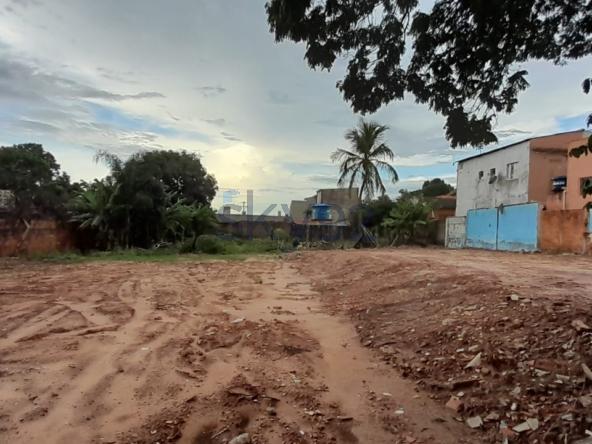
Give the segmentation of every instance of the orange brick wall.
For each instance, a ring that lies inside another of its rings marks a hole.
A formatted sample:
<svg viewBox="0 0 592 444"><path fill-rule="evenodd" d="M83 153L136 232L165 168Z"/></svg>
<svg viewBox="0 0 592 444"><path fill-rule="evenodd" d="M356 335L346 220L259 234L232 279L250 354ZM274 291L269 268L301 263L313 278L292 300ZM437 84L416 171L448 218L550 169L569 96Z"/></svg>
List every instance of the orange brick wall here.
<svg viewBox="0 0 592 444"><path fill-rule="evenodd" d="M587 212L584 210L562 210L552 211L549 210L540 212L539 243L539 247L542 251L553 252L567 252L583 254L590 253L590 248L588 236L586 231L587 221Z"/></svg>
<svg viewBox="0 0 592 444"><path fill-rule="evenodd" d="M73 248L73 240L71 234L67 228L62 227L54 220L32 220L30 229L26 233L26 226L21 222L16 224L5 220L0 220L0 257L7 256L41 254L67 250Z"/></svg>

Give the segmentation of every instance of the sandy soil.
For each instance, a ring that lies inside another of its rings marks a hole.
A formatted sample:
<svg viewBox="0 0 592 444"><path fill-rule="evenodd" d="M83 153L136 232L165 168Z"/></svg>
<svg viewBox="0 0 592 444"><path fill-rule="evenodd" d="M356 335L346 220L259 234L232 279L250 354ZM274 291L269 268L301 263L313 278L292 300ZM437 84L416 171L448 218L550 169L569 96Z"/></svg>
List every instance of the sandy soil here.
<svg viewBox="0 0 592 444"><path fill-rule="evenodd" d="M278 259L240 262L46 265L11 261L0 262L0 442L178 443L224 443L247 431L253 443L446 443L499 442L507 435L512 442L570 442L592 428L587 384L581 364L592 366L591 259L566 256L504 254L484 252L405 249L397 250L305 252ZM465 421L478 415L484 423L473 430ZM532 427L519 433L511 430L528 419ZM454 409L445 406L452 395L458 398ZM464 368L480 352L480 364Z"/></svg>

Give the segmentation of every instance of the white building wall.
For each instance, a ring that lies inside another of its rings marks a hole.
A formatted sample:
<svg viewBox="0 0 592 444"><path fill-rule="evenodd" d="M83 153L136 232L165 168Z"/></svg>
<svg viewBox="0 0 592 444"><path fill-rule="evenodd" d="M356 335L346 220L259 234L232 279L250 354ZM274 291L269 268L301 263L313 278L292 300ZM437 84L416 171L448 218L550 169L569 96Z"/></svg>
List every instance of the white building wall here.
<svg viewBox="0 0 592 444"><path fill-rule="evenodd" d="M528 202L529 158L529 140L516 145L464 161L459 162L457 166L457 193L456 216L466 216L468 209L487 208L493 208L502 205L516 204ZM507 164L517 162L514 169L514 178L510 179L506 177ZM496 180L490 183L490 172L491 168L495 168ZM479 178L479 172L483 172L482 178Z"/></svg>

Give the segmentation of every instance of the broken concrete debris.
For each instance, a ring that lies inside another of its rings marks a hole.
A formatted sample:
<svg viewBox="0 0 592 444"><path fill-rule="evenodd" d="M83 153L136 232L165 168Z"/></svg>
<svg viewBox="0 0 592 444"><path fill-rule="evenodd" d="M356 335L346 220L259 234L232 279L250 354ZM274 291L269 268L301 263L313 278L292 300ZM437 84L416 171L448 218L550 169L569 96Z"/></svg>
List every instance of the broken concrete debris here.
<svg viewBox="0 0 592 444"><path fill-rule="evenodd" d="M514 427L513 428L514 432L521 433L532 430L533 431L537 430L539 427L539 422L537 418L528 418L527 420L521 423Z"/></svg>
<svg viewBox="0 0 592 444"><path fill-rule="evenodd" d="M457 413L461 411L463 407L463 403L459 398L455 396L451 396L449 400L446 404L446 407L452 410Z"/></svg>
<svg viewBox="0 0 592 444"><path fill-rule="evenodd" d="M583 395L578 398L578 400L583 407L586 408L592 405L592 396L590 395Z"/></svg>
<svg viewBox="0 0 592 444"><path fill-rule="evenodd" d="M581 366L585 376L589 381L592 381L592 370L584 363L582 363Z"/></svg>
<svg viewBox="0 0 592 444"><path fill-rule="evenodd" d="M500 415L496 412L492 412L488 414L484 419L485 422L493 422L499 420Z"/></svg>
<svg viewBox="0 0 592 444"><path fill-rule="evenodd" d="M470 428L475 429L479 428L483 426L483 421L481 417L479 416L473 416L475 417L471 417L467 418L466 423Z"/></svg>
<svg viewBox="0 0 592 444"><path fill-rule="evenodd" d="M574 329L578 332L583 332L592 331L592 327L588 326L585 322L580 319L574 319L571 324Z"/></svg>
<svg viewBox="0 0 592 444"><path fill-rule="evenodd" d="M482 354L480 351L465 367L465 369L481 367L481 358Z"/></svg>
<svg viewBox="0 0 592 444"><path fill-rule="evenodd" d="M242 434L237 436L231 440L230 440L229 444L249 444L251 443L251 439L249 434L248 433L244 433Z"/></svg>

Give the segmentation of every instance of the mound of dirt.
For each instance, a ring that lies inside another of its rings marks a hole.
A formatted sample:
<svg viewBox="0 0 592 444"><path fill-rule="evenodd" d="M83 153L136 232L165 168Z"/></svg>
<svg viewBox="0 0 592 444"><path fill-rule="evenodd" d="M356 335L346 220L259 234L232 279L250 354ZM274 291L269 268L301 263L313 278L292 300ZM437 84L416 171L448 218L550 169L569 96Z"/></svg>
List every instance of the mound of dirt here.
<svg viewBox="0 0 592 444"><path fill-rule="evenodd" d="M420 258L406 258L404 251L395 255L377 254L360 256L359 262L350 256L335 254L329 265L313 254L302 259L301 270L315 278L316 287L323 295L325 305L330 309L347 313L354 320L362 345L373 349L404 376L414 380L435 399L453 409L460 422L479 417L478 426L487 442L499 442L502 434L516 442L535 442L556 443L575 437L583 437L592 424L590 416L592 373L587 377L582 365L592 366L592 317L585 292L576 285L560 296L558 290L565 282L565 275L542 291L526 282L508 281L482 264L462 268L448 262L430 261L429 251ZM343 270L351 266L351 272L344 277ZM531 273L528 279L537 280Z"/></svg>

